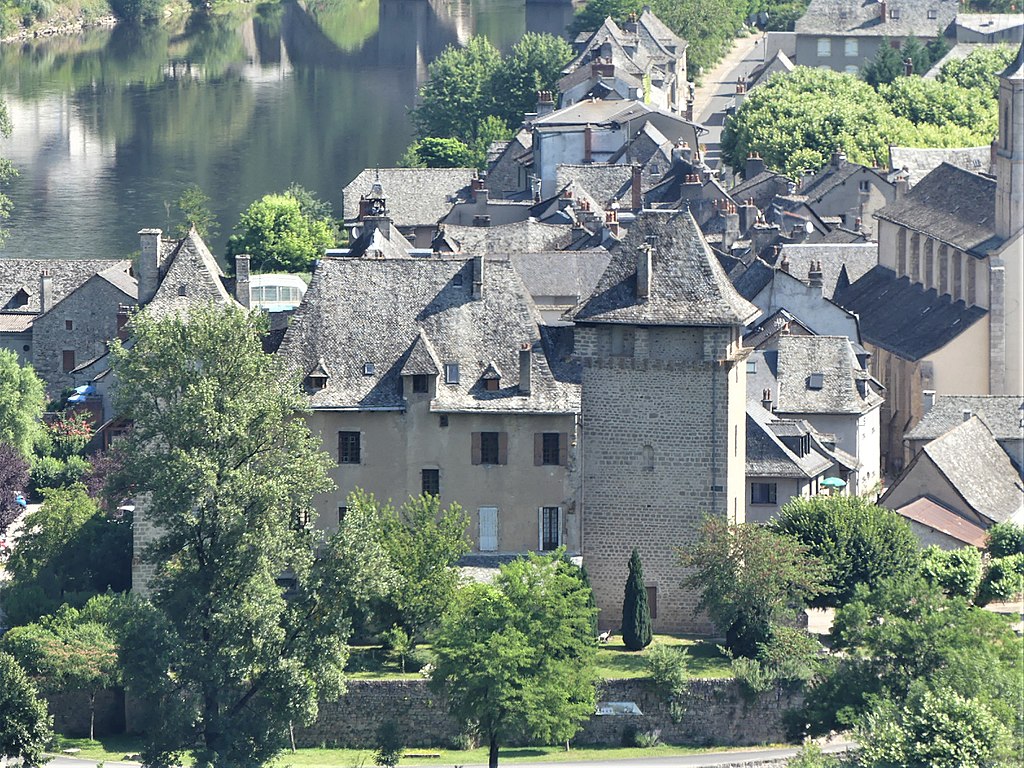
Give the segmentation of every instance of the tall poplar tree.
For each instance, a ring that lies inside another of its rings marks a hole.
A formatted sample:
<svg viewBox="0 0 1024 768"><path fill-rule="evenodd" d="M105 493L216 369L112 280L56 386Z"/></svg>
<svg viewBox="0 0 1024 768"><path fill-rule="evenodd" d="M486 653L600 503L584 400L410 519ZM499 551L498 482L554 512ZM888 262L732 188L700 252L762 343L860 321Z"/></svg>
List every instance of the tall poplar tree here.
<svg viewBox="0 0 1024 768"><path fill-rule="evenodd" d="M629 572L625 588L621 634L627 650L640 651L652 642L652 630L650 613L640 556L634 547L629 563Z"/></svg>

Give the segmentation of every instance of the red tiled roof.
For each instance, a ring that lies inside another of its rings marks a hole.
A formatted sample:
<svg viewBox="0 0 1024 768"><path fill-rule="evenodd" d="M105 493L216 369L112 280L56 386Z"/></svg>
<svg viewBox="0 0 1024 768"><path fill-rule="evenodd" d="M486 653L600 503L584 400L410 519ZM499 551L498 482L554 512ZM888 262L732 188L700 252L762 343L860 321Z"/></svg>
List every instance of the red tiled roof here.
<svg viewBox="0 0 1024 768"><path fill-rule="evenodd" d="M983 548L986 538L986 530L956 513L933 499L922 496L896 510L901 515L910 520L926 526L969 545Z"/></svg>

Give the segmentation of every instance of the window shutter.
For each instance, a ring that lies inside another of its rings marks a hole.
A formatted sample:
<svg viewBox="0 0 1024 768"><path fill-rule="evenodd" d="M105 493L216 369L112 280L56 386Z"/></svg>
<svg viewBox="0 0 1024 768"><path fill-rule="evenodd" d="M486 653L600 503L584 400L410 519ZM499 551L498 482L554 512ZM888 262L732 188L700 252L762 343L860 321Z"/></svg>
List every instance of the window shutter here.
<svg viewBox="0 0 1024 768"><path fill-rule="evenodd" d="M498 436L498 464L503 465L507 464L508 432L500 432Z"/></svg>
<svg viewBox="0 0 1024 768"><path fill-rule="evenodd" d="M559 433L559 464L562 466L567 466L568 460L568 446L569 442L568 437L568 433Z"/></svg>
<svg viewBox="0 0 1024 768"><path fill-rule="evenodd" d="M472 432L471 437L471 442L472 464L477 465L481 464L481 432Z"/></svg>
<svg viewBox="0 0 1024 768"><path fill-rule="evenodd" d="M534 466L540 466L543 464L543 433L534 433Z"/></svg>

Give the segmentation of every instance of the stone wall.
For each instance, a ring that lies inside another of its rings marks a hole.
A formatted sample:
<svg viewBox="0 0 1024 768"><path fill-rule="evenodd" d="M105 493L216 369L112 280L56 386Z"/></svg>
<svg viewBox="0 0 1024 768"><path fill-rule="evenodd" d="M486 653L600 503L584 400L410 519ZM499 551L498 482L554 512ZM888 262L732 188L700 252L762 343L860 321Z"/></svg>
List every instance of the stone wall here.
<svg viewBox="0 0 1024 768"><path fill-rule="evenodd" d="M598 695L601 701L634 701L639 707L643 716L594 716L573 740L575 744L620 745L627 731L641 732L660 730L663 742L680 744L743 746L784 741L783 712L799 703L799 698L787 695L766 694L752 703L744 699L735 680L693 680L683 703L683 711L678 723L674 722L667 702L644 680L607 681ZM308 728L296 730L296 739L300 746L342 746L367 748L375 746L376 731L383 719L394 719L407 739L416 746L456 746L460 731L458 725L448 716L443 699L430 692L425 681L349 681L347 694L335 702L322 704L317 722Z"/></svg>
<svg viewBox="0 0 1024 768"><path fill-rule="evenodd" d="M80 692L47 695L46 699L49 713L54 717L54 731L69 737L89 737L90 710L88 693ZM95 704L95 736L102 736L123 733L125 729L125 697L122 689L101 691L97 694Z"/></svg>

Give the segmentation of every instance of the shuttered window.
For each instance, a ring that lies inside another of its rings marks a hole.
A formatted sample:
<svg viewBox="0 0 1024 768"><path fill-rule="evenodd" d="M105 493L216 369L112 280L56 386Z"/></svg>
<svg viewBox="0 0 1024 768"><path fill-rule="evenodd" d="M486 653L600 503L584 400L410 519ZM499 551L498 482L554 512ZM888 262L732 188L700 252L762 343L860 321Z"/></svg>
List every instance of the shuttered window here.
<svg viewBox="0 0 1024 768"><path fill-rule="evenodd" d="M534 438L534 466L566 466L568 454L568 433L535 433Z"/></svg>
<svg viewBox="0 0 1024 768"><path fill-rule="evenodd" d="M471 437L472 441L472 464L477 465L507 465L507 454L508 436L507 432L473 432Z"/></svg>

